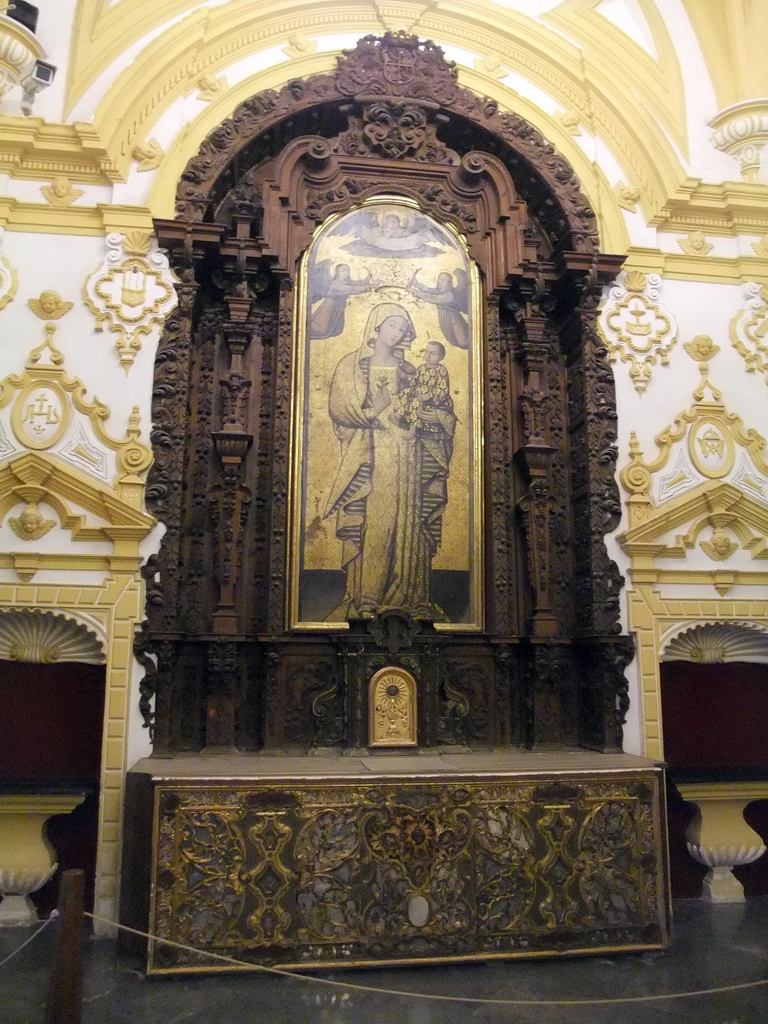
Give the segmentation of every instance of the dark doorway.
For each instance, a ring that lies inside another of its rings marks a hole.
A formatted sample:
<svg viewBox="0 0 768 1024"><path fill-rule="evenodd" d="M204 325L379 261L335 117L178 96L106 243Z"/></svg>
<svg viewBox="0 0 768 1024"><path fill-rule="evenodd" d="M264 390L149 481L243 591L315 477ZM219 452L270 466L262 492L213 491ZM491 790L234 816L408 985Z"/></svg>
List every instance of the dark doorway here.
<svg viewBox="0 0 768 1024"><path fill-rule="evenodd" d="M7 786L26 782L31 785L82 788L87 792L86 800L70 814L49 818L47 833L57 855L59 873L31 897L41 913L46 913L55 906L60 872L68 868L83 868L86 872L86 896L88 908L92 910L94 888L98 825L99 790L106 675L104 666L78 663L43 664L0 661L0 779Z"/></svg>
<svg viewBox="0 0 768 1024"><path fill-rule="evenodd" d="M701 664L683 661L669 661L660 665L664 750L671 781L735 781L768 777L768 665L743 662ZM674 897L699 896L706 869L692 859L685 848L685 833L692 811L671 786L669 801L670 857L672 892ZM768 895L768 854L734 872L743 885L747 896ZM762 800L749 805L744 818L768 845L768 801Z"/></svg>

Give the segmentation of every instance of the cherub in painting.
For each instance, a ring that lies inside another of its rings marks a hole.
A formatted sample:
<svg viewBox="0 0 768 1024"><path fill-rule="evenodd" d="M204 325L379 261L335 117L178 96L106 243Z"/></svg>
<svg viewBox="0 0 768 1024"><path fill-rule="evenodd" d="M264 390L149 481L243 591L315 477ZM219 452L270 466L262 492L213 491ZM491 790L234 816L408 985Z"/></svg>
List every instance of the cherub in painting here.
<svg viewBox="0 0 768 1024"><path fill-rule="evenodd" d="M312 268L310 275L310 303L319 303L309 316L309 339L335 338L344 331L346 304L350 296L364 293L376 286L370 271L361 279L352 278L349 263L339 263L331 273L331 259L322 261Z"/></svg>
<svg viewBox="0 0 768 1024"><path fill-rule="evenodd" d="M468 283L466 271L457 268L454 272L455 276L447 272L439 273L436 285L432 287L423 284L417 280L419 270L415 271L411 278L409 289L414 296L436 306L438 311L439 326L445 338L451 345L463 349L468 349L470 340L469 325L465 315L468 311Z"/></svg>

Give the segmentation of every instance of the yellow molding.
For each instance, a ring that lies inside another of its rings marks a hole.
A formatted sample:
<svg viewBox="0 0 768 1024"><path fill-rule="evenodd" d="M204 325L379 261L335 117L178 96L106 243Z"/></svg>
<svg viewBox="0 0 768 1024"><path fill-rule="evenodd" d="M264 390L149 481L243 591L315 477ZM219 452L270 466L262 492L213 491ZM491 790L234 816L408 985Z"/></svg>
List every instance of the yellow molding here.
<svg viewBox="0 0 768 1024"><path fill-rule="evenodd" d="M671 280L684 280L722 284L739 284L751 281L768 284L768 261L759 257L744 254L737 257L691 256L680 253L668 253L659 249L634 246L628 246L625 270L638 270L644 273L655 273Z"/></svg>
<svg viewBox="0 0 768 1024"><path fill-rule="evenodd" d="M742 234L764 235L768 230L768 186L754 183L740 182L712 183L689 177L677 186L660 210L648 222L666 231L684 233L699 229L708 235L732 237Z"/></svg>
<svg viewBox="0 0 768 1024"><path fill-rule="evenodd" d="M749 781L745 782L713 782L685 783L680 785L681 792L686 800L696 802L700 800L717 801L727 801L736 800L745 803L755 800L768 798L768 782L762 781ZM732 836L726 834L723 845L732 844Z"/></svg>
<svg viewBox="0 0 768 1024"><path fill-rule="evenodd" d="M128 748L128 727L132 710L129 697L133 667L131 638L144 608L144 584L138 572L138 557L131 571L123 571L113 564L114 559L83 556L34 553L30 556L17 555L15 564L11 555L0 554L0 566L34 574L39 569L113 571L102 583L91 585L74 585L70 582L38 584L32 582L0 583L0 608L52 611L88 624L104 641L107 659L105 709L104 713L96 875L96 910L110 915L115 912L116 886L120 855L121 806ZM125 564L126 560L118 557L117 562Z"/></svg>
<svg viewBox="0 0 768 1024"><path fill-rule="evenodd" d="M12 231L35 233L77 235L103 236L112 232L126 233L133 230L153 231L152 214L148 207L101 203L91 206L54 207L48 204L23 202L8 196L0 196L0 226Z"/></svg>
<svg viewBox="0 0 768 1024"><path fill-rule="evenodd" d="M58 175L63 175L78 183L108 184L123 180L93 125L80 122L65 124L47 122L38 117L18 117L0 114L0 172L19 178L47 181Z"/></svg>
<svg viewBox="0 0 768 1024"><path fill-rule="evenodd" d="M192 0L156 0L151 4L143 0L122 0L117 5L106 0L79 0L72 36L66 94L66 108L70 109L104 70L114 63L127 48L167 21L189 11ZM281 10L286 14L285 5L277 0L271 4L263 4L262 16L268 18L269 8ZM285 31L286 42L292 30L288 25ZM253 7L252 0L241 0L239 7L248 2ZM370 22L371 14L370 7L366 12Z"/></svg>
<svg viewBox="0 0 768 1024"><path fill-rule="evenodd" d="M197 153L202 142L209 133L231 115L236 107L254 93L269 89L278 89L292 78L302 78L330 70L335 54L316 53L291 60L289 75L285 65L274 66L239 83L205 106L201 113L178 133L167 150L165 157L156 174L148 199L148 206L153 217L169 218L174 216L175 198L177 185L187 163Z"/></svg>
<svg viewBox="0 0 768 1024"><path fill-rule="evenodd" d="M664 584L687 586L711 586L715 588L726 586L728 590L737 585L753 585L764 586L768 585L768 570L685 570L661 568L638 568L634 567L629 569L630 578L636 585L645 584L649 585Z"/></svg>
<svg viewBox="0 0 768 1024"><path fill-rule="evenodd" d="M43 491L45 495L36 500L48 502L64 517L63 526L74 531L73 536L82 529L83 516L71 516L60 498L70 501L106 521L110 527L127 527L134 530L136 543L156 525L154 518L123 500L116 491L91 479L74 468L64 464L45 453L29 451L8 461L0 470L0 493L7 496L15 489L30 487ZM100 527L90 530L84 539L105 539ZM24 499L5 497L0 507L0 516L8 509L7 502L12 500L14 505Z"/></svg>
<svg viewBox="0 0 768 1024"><path fill-rule="evenodd" d="M116 232L124 234L134 230L154 232L154 228L152 220L152 213L148 207L111 204L97 204L96 208L101 218L105 234Z"/></svg>
<svg viewBox="0 0 768 1024"><path fill-rule="evenodd" d="M595 65L591 75L600 76L606 97L614 92L614 99L624 105L628 97L639 91L643 96L643 108L654 111L654 118L661 120L681 153L688 156L688 147L684 85L676 50L665 23L652 0L637 0L652 36L658 55L656 59L624 32L602 15L593 0L567 0L542 16L544 21L553 25L584 46L586 61Z"/></svg>
<svg viewBox="0 0 768 1024"><path fill-rule="evenodd" d="M94 207L55 207L48 204L23 202L10 197L0 197L0 225L9 230L36 233L57 234L98 235L103 234L103 221Z"/></svg>
<svg viewBox="0 0 768 1024"><path fill-rule="evenodd" d="M63 553L45 553L33 552L29 553L19 551L0 554L0 568L9 569L15 569L21 572L29 579L39 570L108 572L111 568L111 557L107 555Z"/></svg>
<svg viewBox="0 0 768 1024"><path fill-rule="evenodd" d="M582 61L582 51L556 31L522 15L473 0L443 0L439 15L424 11L418 27L420 33L482 53L498 52L505 64L551 95L554 101L577 113L582 121L609 143L630 181L641 190L641 204L647 215L654 214L685 175L665 130L649 112L655 104L652 95L626 101L643 89L644 70L637 62L626 69L628 57L623 53L606 69L606 48L596 48ZM221 7L195 11L153 40L107 90L96 111L95 121L117 166L127 175L135 145L147 140L161 115L175 100L189 93L202 74L220 74L237 60L285 41L292 30L309 35L327 35L343 24L347 31L381 31L369 8L355 8L335 0L313 8L244 4L236 0ZM267 77L279 84L307 74L304 58L295 59L253 76L246 91L240 85L226 94L224 108L227 114L250 93L266 87ZM501 88L506 108L518 106L514 91L498 86L493 76L478 76L480 94ZM317 54L312 66L319 71L333 70L335 54ZM617 88L624 75L635 88ZM171 169L178 174L184 167L175 162ZM119 7L130 7L130 0L123 0Z"/></svg>

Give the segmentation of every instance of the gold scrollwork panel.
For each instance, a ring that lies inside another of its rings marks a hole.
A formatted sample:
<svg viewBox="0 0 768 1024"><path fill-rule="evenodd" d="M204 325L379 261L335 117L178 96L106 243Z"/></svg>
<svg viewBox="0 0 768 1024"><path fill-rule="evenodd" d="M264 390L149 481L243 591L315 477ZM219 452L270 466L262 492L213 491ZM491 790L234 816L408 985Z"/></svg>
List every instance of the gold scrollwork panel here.
<svg viewBox="0 0 768 1024"><path fill-rule="evenodd" d="M568 950L659 948L667 937L666 872L659 769L633 770L614 775L576 776L565 782L544 776L480 776L402 781L393 779L235 781L225 790L217 780L175 784L156 779L153 873L150 901L150 931L161 938L249 963L294 966L344 965L556 954ZM149 947L148 968L151 974L223 969L193 952L156 943Z"/></svg>

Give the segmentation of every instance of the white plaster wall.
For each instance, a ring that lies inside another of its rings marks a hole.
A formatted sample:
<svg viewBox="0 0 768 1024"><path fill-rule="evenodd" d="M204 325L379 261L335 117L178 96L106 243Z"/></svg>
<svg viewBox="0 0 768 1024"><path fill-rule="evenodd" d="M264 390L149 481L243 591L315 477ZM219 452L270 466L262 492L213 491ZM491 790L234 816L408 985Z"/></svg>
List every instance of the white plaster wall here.
<svg viewBox="0 0 768 1024"><path fill-rule="evenodd" d="M86 387L89 401L96 397L110 408L111 415L105 427L114 437L124 437L132 407L137 405L141 416L142 440L147 441L149 437L153 367L159 332L158 326L143 339L141 350L128 374L120 366L115 345L118 335L106 329L100 332L95 331L95 318L83 301L83 290L86 279L102 264L107 251L104 238L7 231L4 236L3 254L17 270L19 284L16 297L0 314L0 376L22 372L31 349L40 344L44 337L43 322L28 306L28 301L47 289L57 290L63 299L73 303L73 308L56 322L55 343L64 356L64 367L68 375L79 377Z"/></svg>
<svg viewBox="0 0 768 1024"><path fill-rule="evenodd" d="M721 390L726 408L742 417L746 427L755 429L764 437L768 437L768 395L763 375L746 372L744 360L730 343L729 323L745 302L743 287L736 285L664 280L661 291L661 301L677 322L678 336L666 366L657 365L645 394L638 394L630 381L628 364L617 361L614 366L618 414L618 472L629 463L629 440L631 430L636 433L646 460L651 461L659 451L653 439L696 401L692 393L701 380L698 365L684 349L684 344L701 334L709 335L721 349L710 361L709 380ZM629 670L631 706L625 729L625 750L642 753L637 664L634 660ZM622 597L622 626L628 628L627 603L629 559L616 538L627 528L626 493L622 493L623 516L620 525L606 540L609 554L616 562L627 581ZM666 586L659 588L666 596L716 599L719 595L712 586ZM708 570L718 567L697 547L688 553L684 568ZM728 598L765 598L765 587L739 585L729 592ZM729 560L728 567L759 571L763 566L740 551L738 564ZM679 560L669 562L669 568L679 569L683 567Z"/></svg>

